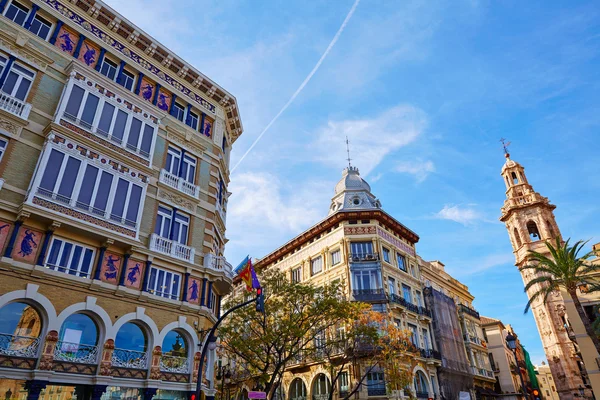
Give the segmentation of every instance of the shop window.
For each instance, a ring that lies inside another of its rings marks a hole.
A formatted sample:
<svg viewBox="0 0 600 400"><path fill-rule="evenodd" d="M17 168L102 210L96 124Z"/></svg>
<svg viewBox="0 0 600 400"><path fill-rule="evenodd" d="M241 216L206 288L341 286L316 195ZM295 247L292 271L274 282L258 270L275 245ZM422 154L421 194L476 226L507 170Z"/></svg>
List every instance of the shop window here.
<svg viewBox="0 0 600 400"><path fill-rule="evenodd" d="M36 339L41 335L42 329L42 320L40 315L35 308L25 303L19 302L14 302L6 305L0 309L0 338L3 338L0 342L0 354L35 357L39 348L39 343Z"/></svg>
<svg viewBox="0 0 600 400"><path fill-rule="evenodd" d="M140 369L145 369L147 366L147 345L148 341L145 331L137 324L133 322L126 322L119 330L115 339L115 348L113 353L112 362L112 366Z"/></svg>

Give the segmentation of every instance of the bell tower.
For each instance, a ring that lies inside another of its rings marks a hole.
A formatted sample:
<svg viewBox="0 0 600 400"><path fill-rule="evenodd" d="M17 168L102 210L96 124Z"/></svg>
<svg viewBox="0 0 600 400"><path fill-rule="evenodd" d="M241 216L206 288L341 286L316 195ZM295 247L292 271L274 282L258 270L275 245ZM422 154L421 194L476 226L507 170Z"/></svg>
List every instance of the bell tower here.
<svg viewBox="0 0 600 400"><path fill-rule="evenodd" d="M553 242L561 236L553 211L556 207L545 197L536 192L528 181L523 167L511 158L504 144L506 161L501 172L506 188L506 198L502 207L500 220L505 223L516 260L515 266L520 267L527 264L528 252L532 250L542 253L548 253L544 241ZM561 293L550 295L546 304L540 299L532 304L531 311L534 317L560 399L570 399L579 398L578 388L584 385L574 343L569 339L566 327L568 319ZM524 285L537 275L530 270L521 272ZM528 293L528 298L537 290L533 288Z"/></svg>

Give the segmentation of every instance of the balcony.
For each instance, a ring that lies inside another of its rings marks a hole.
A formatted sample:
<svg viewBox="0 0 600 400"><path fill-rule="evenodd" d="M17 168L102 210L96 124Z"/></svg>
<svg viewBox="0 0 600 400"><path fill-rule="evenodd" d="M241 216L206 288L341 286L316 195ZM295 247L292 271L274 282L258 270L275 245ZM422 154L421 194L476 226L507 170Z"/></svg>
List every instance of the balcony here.
<svg viewBox="0 0 600 400"><path fill-rule="evenodd" d="M31 104L25 102L7 94L0 91L0 109L1 109L24 120L27 120L31 109Z"/></svg>
<svg viewBox="0 0 600 400"><path fill-rule="evenodd" d="M98 359L98 347L94 345L87 345L62 341L58 341L54 353L54 360L82 364L96 364Z"/></svg>
<svg viewBox="0 0 600 400"><path fill-rule="evenodd" d="M459 312L469 315L477 319L480 319L480 315L477 311L466 306L462 304L460 304L459 307Z"/></svg>
<svg viewBox="0 0 600 400"><path fill-rule="evenodd" d="M488 378L495 379L494 372L483 368L479 368L474 366L472 367L472 371L474 375L483 377Z"/></svg>
<svg viewBox="0 0 600 400"><path fill-rule="evenodd" d="M368 386L368 396L385 396L386 394L386 388L384 387L379 387L381 386L374 387Z"/></svg>
<svg viewBox="0 0 600 400"><path fill-rule="evenodd" d="M428 399L429 397L429 396L428 392L421 392L417 391L416 393L416 397L419 399Z"/></svg>
<svg viewBox="0 0 600 400"><path fill-rule="evenodd" d="M432 359L441 360L441 355L439 351L432 349L419 349L422 358Z"/></svg>
<svg viewBox="0 0 600 400"><path fill-rule="evenodd" d="M483 347L483 342L479 337L472 335L465 334L463 335L465 343L469 343L477 345Z"/></svg>
<svg viewBox="0 0 600 400"><path fill-rule="evenodd" d="M377 253L352 253L349 259L353 262L368 262L379 261L379 254Z"/></svg>
<svg viewBox="0 0 600 400"><path fill-rule="evenodd" d="M0 355L12 357L33 358L37 358L39 347L40 339L38 338L0 333Z"/></svg>
<svg viewBox="0 0 600 400"><path fill-rule="evenodd" d="M163 354L160 359L160 370L164 372L174 373L185 374L189 373L189 365L188 358L184 357L172 356Z"/></svg>
<svg viewBox="0 0 600 400"><path fill-rule="evenodd" d="M363 289L353 290L353 294L354 300L358 301L371 302L383 302L387 301L387 297L382 287L377 289Z"/></svg>
<svg viewBox="0 0 600 400"><path fill-rule="evenodd" d="M226 223L226 211L223 206L219 203L218 199L217 201L215 207L217 213L218 213L224 224Z"/></svg>
<svg viewBox="0 0 600 400"><path fill-rule="evenodd" d="M214 270L218 272L224 272L227 277L233 278L234 274L232 265L226 261L225 257L221 256L216 256L210 253L204 255L204 267Z"/></svg>
<svg viewBox="0 0 600 400"><path fill-rule="evenodd" d="M112 358L111 362L113 367L125 368L130 369L146 369L148 362L147 352L143 352L131 350L115 348L113 352Z"/></svg>
<svg viewBox="0 0 600 400"><path fill-rule="evenodd" d="M416 305L408 301L402 297L393 293L390 297L392 302L400 305L410 311L420 315L426 316L430 318L432 315L430 310L425 307Z"/></svg>
<svg viewBox="0 0 600 400"><path fill-rule="evenodd" d="M200 190L198 186L191 183L182 178L175 175L171 173L164 169L162 169L160 173L159 181L164 184L178 190L179 191L195 198L198 199Z"/></svg>
<svg viewBox="0 0 600 400"><path fill-rule="evenodd" d="M168 255L174 258L191 263L194 263L195 253L195 248L184 245L176 241L167 239L153 233L150 238L150 244L149 246L150 250L163 254Z"/></svg>

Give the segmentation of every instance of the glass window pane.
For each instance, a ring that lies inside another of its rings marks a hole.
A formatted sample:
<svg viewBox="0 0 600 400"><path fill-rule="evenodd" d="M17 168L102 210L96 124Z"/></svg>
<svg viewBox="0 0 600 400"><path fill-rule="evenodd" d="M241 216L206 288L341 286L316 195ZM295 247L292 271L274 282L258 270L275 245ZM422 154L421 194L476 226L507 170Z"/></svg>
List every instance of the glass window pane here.
<svg viewBox="0 0 600 400"><path fill-rule="evenodd" d="M144 127L144 132L141 145L141 149L143 153L143 154L148 155L150 154L152 141L153 139L154 132L154 128L151 126L146 124Z"/></svg>
<svg viewBox="0 0 600 400"><path fill-rule="evenodd" d="M129 322L122 326L119 330L115 339L115 348L121 349L142 352L146 352L146 336L141 328L137 325L133 323Z"/></svg>
<svg viewBox="0 0 600 400"><path fill-rule="evenodd" d="M91 345L96 345L98 337L98 328L92 319L88 316L84 314L75 314L68 317L62 325L59 336L59 340L69 343Z"/></svg>
<svg viewBox="0 0 600 400"><path fill-rule="evenodd" d="M12 95L19 76L18 74L10 70L3 86L2 87L2 91L11 95Z"/></svg>
<svg viewBox="0 0 600 400"><path fill-rule="evenodd" d="M142 190L141 186L136 185L132 185L131 191L126 218L129 221L136 222L137 220L139 207L141 198Z"/></svg>
<svg viewBox="0 0 600 400"><path fill-rule="evenodd" d="M187 177L187 181L191 183L194 183L195 179L195 167L194 165L190 165L188 170Z"/></svg>
<svg viewBox="0 0 600 400"><path fill-rule="evenodd" d="M86 249L84 255L84 256L80 270L80 276L82 276L87 277L90 270L90 268L92 261L93 251L90 249Z"/></svg>
<svg viewBox="0 0 600 400"><path fill-rule="evenodd" d="M156 290L156 276L157 270L154 268L152 268L150 272L149 282L148 287L153 290Z"/></svg>
<svg viewBox="0 0 600 400"><path fill-rule="evenodd" d="M62 241L55 239L52 244L52 246L48 255L47 260L47 264L54 265L58 264L57 263L58 256L61 246L63 243Z"/></svg>
<svg viewBox="0 0 600 400"><path fill-rule="evenodd" d="M100 73L108 77L109 79L114 80L116 73L117 67L118 66L110 61L111 60L104 59L102 66L100 70Z"/></svg>
<svg viewBox="0 0 600 400"><path fill-rule="evenodd" d="M155 228L154 233L160 235L161 228L163 220L163 216L159 214L156 219Z"/></svg>
<svg viewBox="0 0 600 400"><path fill-rule="evenodd" d="M137 150L138 143L140 135L141 125L142 127L142 122L138 119L134 117L132 120L127 141L127 147L133 150Z"/></svg>
<svg viewBox="0 0 600 400"><path fill-rule="evenodd" d="M125 205L126 198L129 186L129 182L123 179L119 178L117 185L116 191L111 212L111 216L122 217Z"/></svg>
<svg viewBox="0 0 600 400"><path fill-rule="evenodd" d="M112 183L113 177L109 172L103 171L100 180L99 186L97 190L97 194L95 199L94 206L97 210L106 211L107 203Z"/></svg>
<svg viewBox="0 0 600 400"><path fill-rule="evenodd" d="M81 246L75 246L73 253L73 256L70 263L68 267L70 268L69 274L76 275L77 275L77 271L79 266L79 263L83 249Z"/></svg>
<svg viewBox="0 0 600 400"><path fill-rule="evenodd" d="M172 299L176 299L178 298L179 284L180 277L179 276L174 274L173 278L173 282L171 292L171 297Z"/></svg>
<svg viewBox="0 0 600 400"><path fill-rule="evenodd" d="M99 169L90 165L87 165L78 197L78 203L84 206L89 206L91 203L93 192L98 174Z"/></svg>
<svg viewBox="0 0 600 400"><path fill-rule="evenodd" d="M115 142L121 143L124 136L125 129L127 121L128 115L127 113L119 109L117 115L115 122L112 133L112 140L117 141Z"/></svg>
<svg viewBox="0 0 600 400"><path fill-rule="evenodd" d="M98 131L105 136L108 136L110 129L111 124L115 109L113 105L105 102L103 107L102 112L98 125Z"/></svg>
<svg viewBox="0 0 600 400"><path fill-rule="evenodd" d="M99 101L99 97L91 94L88 94L84 108L81 117L81 121L85 123L91 127L92 123L93 123L97 108Z"/></svg>
<svg viewBox="0 0 600 400"><path fill-rule="evenodd" d="M28 78L23 78L19 84L18 88L15 94L13 95L18 99L24 101L28 92L30 85L31 87L31 82Z"/></svg>
<svg viewBox="0 0 600 400"><path fill-rule="evenodd" d="M72 243L66 242L64 244L62 253L59 260L58 265L63 268L59 268L59 271L64 272L66 267L68 267L67 263L73 247Z"/></svg>
<svg viewBox="0 0 600 400"><path fill-rule="evenodd" d="M54 192L54 188L56 184L57 178L65 155L57 150L52 149L51 153L49 157L41 180L40 187L50 192Z"/></svg>
<svg viewBox="0 0 600 400"><path fill-rule="evenodd" d="M22 5L16 2L12 2L9 7L5 15L8 18L12 20L16 23L22 26L24 23L27 15L29 11L29 9Z"/></svg>
<svg viewBox="0 0 600 400"><path fill-rule="evenodd" d="M58 191L60 195L70 199L72 194L79 171L81 161L72 157L69 157L64 171Z"/></svg>
<svg viewBox="0 0 600 400"><path fill-rule="evenodd" d="M78 86L74 85L71 92L70 96L65 109L65 114L67 114L73 118L76 118L83 98L84 90Z"/></svg>

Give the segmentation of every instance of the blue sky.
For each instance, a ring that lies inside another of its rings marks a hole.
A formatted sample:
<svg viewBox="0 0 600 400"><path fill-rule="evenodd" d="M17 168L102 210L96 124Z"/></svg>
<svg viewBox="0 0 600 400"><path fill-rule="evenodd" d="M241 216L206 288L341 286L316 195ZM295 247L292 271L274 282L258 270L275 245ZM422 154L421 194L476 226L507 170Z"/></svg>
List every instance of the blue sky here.
<svg viewBox="0 0 600 400"><path fill-rule="evenodd" d="M449 272L469 286L476 299L474 305L483 314L513 325L536 364L545 358L532 315L522 315L526 299L505 228L498 220L506 190L499 174L504 160L499 140L503 136L512 142L511 157L524 165L533 187L557 205L556 217L564 236L600 242L599 188L597 153L600 123L600 10L594 2L497 1L390 1L362 0L334 47L306 87L231 176L227 229L227 257L235 265L247 254L259 258L324 217L345 163L344 136L349 135L353 161L383 204L384 209L420 235L417 251L426 260L443 260ZM108 0L112 6L236 96L246 131L233 147L233 166L288 100L320 58L349 12L355 0L291 1Z"/></svg>

